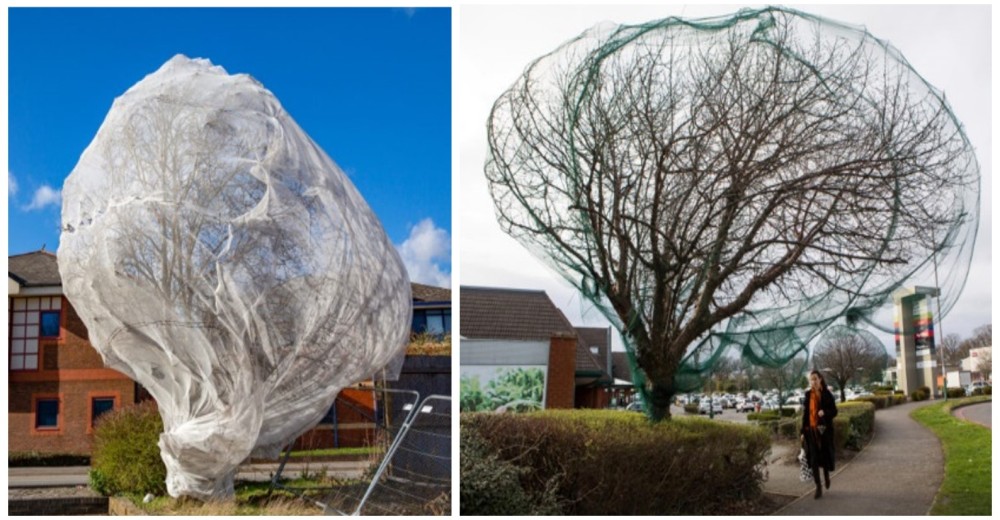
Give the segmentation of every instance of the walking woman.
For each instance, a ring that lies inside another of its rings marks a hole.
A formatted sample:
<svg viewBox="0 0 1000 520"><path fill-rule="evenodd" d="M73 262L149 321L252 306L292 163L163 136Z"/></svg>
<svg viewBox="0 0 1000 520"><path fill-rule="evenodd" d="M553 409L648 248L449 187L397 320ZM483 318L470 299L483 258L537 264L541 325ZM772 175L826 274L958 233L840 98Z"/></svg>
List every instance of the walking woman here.
<svg viewBox="0 0 1000 520"><path fill-rule="evenodd" d="M816 487L814 498L819 499L822 495L822 490L819 471L822 467L825 482L825 486L828 490L830 486L830 472L835 470L834 433L833 426L835 417L838 413L834 396L829 390L822 375L819 371L813 370L809 376L810 389L805 394L803 413L803 421L800 440L804 443L808 464L811 469Z"/></svg>

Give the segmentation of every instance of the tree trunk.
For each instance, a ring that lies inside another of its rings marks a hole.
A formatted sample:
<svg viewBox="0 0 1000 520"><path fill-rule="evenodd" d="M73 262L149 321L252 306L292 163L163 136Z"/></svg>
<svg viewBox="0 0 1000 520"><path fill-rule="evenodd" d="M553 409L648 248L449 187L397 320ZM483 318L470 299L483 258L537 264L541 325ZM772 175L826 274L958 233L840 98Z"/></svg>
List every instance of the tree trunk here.
<svg viewBox="0 0 1000 520"><path fill-rule="evenodd" d="M668 420L671 418L670 405L675 394L675 389L672 383L668 386L654 383L653 388L648 394L650 402L646 403L648 410L647 414L653 422L658 422L662 420Z"/></svg>
<svg viewBox="0 0 1000 520"><path fill-rule="evenodd" d="M846 402L846 396L845 389L843 384L841 384L839 389L840 391L840 402L842 403Z"/></svg>

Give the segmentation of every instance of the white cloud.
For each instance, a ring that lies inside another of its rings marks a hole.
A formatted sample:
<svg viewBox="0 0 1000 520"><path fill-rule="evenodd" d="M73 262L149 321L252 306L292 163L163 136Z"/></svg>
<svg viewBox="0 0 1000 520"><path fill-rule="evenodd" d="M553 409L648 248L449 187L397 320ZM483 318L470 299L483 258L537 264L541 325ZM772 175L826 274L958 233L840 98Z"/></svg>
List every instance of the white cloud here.
<svg viewBox="0 0 1000 520"><path fill-rule="evenodd" d="M434 286L448 288L451 284L450 273L442 270L441 263L450 263L450 236L446 230L436 227L430 218L426 218L411 228L410 236L397 248L407 269L411 281Z"/></svg>
<svg viewBox="0 0 1000 520"><path fill-rule="evenodd" d="M61 190L55 189L47 185L43 185L35 191L32 201L29 205L24 206L24 210L39 210L51 205L54 206L59 206L61 203Z"/></svg>
<svg viewBox="0 0 1000 520"><path fill-rule="evenodd" d="M17 182L13 174L9 170L8 175L8 197L14 196L17 192L18 188Z"/></svg>

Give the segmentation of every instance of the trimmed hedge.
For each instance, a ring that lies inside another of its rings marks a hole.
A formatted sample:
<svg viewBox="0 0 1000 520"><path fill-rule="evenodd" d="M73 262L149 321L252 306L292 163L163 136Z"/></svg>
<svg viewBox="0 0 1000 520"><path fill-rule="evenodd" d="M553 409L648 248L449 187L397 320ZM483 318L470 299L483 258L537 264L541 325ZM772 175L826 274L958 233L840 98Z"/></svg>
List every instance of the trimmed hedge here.
<svg viewBox="0 0 1000 520"><path fill-rule="evenodd" d="M922 390L918 389L911 393L911 397L912 401L923 401L928 399L928 393Z"/></svg>
<svg viewBox="0 0 1000 520"><path fill-rule="evenodd" d="M479 457L495 456L497 460L516 465L523 471L518 478L521 488L538 493L552 492L564 515L629 515L712 514L736 502L761 497L764 461L770 446L769 434L760 428L694 417L680 417L654 424L641 415L604 410L549 410L524 414L461 414L462 442L468 429L484 442L484 452ZM465 487L479 487L479 481L468 482L464 463L460 480L462 488L462 515L485 514L496 509L479 501L467 508ZM462 446L462 460L468 451Z"/></svg>
<svg viewBox="0 0 1000 520"><path fill-rule="evenodd" d="M906 399L905 395L899 394L886 394L882 395L878 395L852 398L849 402L871 402L877 409L881 409L905 403Z"/></svg>
<svg viewBox="0 0 1000 520"><path fill-rule="evenodd" d="M686 413L691 414L698 414L699 412L699 408L698 404L695 404L691 403L689 404L685 404L683 408Z"/></svg>
<svg viewBox="0 0 1000 520"><path fill-rule="evenodd" d="M484 441L475 430L463 427L460 434L461 513L468 515L511 515L524 516L557 515L561 510L552 486L548 485L540 492L534 493L524 488L520 480L527 470L507 461L500 460L495 453L489 451Z"/></svg>
<svg viewBox="0 0 1000 520"><path fill-rule="evenodd" d="M966 397L966 392L964 388L948 387L947 390L947 397L950 399L961 398Z"/></svg>
<svg viewBox="0 0 1000 520"><path fill-rule="evenodd" d="M991 395L992 386L987 386L985 387L980 387L974 389L971 395L974 396L987 395Z"/></svg>
<svg viewBox="0 0 1000 520"><path fill-rule="evenodd" d="M90 466L90 456L86 455L57 453L53 454L48 454L31 451L29 452L9 452L8 457L8 467L28 467L71 466Z"/></svg>
<svg viewBox="0 0 1000 520"><path fill-rule="evenodd" d="M96 491L107 496L125 493L164 495L165 491L166 470L157 443L163 430L162 420L154 402L148 401L137 405L118 409L103 415L95 425L93 448L89 478L91 487Z"/></svg>
<svg viewBox="0 0 1000 520"><path fill-rule="evenodd" d="M835 444L838 449L850 448L860 450L862 441L870 435L874 427L876 405L870 402L860 401L845 402L838 405L838 414L834 421L834 428Z"/></svg>

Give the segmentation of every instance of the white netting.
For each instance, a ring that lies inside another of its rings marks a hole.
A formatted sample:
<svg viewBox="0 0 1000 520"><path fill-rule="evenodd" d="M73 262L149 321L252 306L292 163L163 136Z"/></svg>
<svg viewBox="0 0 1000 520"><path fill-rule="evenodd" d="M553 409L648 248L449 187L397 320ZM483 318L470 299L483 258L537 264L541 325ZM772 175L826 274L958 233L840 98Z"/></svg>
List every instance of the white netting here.
<svg viewBox="0 0 1000 520"><path fill-rule="evenodd" d="M166 428L160 442L171 495L205 498L232 495L234 469L249 455L276 456L280 447L320 421L340 389L369 377L404 350L410 323L410 287L404 267L378 220L343 172L297 125L268 90L247 75L232 75L206 61L177 56L116 99L102 126L64 185L60 266L65 292L89 329L90 339L109 365L143 384L157 401Z"/></svg>

